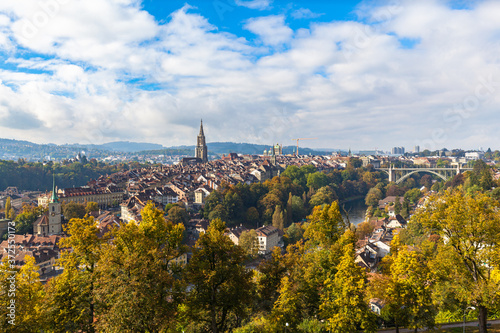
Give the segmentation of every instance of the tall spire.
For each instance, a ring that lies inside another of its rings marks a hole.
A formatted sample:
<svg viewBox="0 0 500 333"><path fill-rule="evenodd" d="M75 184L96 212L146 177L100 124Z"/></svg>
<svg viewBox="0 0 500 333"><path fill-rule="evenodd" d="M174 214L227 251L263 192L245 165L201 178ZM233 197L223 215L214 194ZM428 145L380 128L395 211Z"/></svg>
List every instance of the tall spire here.
<svg viewBox="0 0 500 333"><path fill-rule="evenodd" d="M207 149L204 132L203 129L203 124L201 119L200 129L199 136L198 134L197 140L197 144L195 152L195 157L199 158L203 163L208 161L207 150Z"/></svg>
<svg viewBox="0 0 500 333"><path fill-rule="evenodd" d="M55 186L55 174L53 174L53 182L52 195L50 201L51 203L58 202L58 199Z"/></svg>
<svg viewBox="0 0 500 333"><path fill-rule="evenodd" d="M201 120L200 129L199 136L204 136L203 125L202 118Z"/></svg>

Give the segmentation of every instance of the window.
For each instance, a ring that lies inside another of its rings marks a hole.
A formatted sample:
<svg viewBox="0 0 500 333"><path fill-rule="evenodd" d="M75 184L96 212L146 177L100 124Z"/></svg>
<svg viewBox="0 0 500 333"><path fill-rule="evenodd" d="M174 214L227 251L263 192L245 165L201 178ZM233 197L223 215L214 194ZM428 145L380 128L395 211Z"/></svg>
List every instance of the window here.
<svg viewBox="0 0 500 333"><path fill-rule="evenodd" d="M55 206L52 206L52 211L55 211Z"/></svg>

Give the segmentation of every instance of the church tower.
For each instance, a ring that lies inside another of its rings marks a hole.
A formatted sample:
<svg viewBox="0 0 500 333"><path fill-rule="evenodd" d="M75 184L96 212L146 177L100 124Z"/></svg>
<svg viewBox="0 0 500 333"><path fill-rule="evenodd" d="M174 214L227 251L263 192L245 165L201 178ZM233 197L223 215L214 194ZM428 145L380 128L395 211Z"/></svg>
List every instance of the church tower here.
<svg viewBox="0 0 500 333"><path fill-rule="evenodd" d="M203 129L203 124L201 120L200 130L199 134L197 138L197 144L195 152L195 157L198 158L204 163L208 161L207 154L207 149L204 132Z"/></svg>
<svg viewBox="0 0 500 333"><path fill-rule="evenodd" d="M56 234L60 234L62 230L61 215L61 204L58 198L55 186L55 178L54 176L52 194L50 201L48 205L49 210L48 221L48 234L51 235Z"/></svg>

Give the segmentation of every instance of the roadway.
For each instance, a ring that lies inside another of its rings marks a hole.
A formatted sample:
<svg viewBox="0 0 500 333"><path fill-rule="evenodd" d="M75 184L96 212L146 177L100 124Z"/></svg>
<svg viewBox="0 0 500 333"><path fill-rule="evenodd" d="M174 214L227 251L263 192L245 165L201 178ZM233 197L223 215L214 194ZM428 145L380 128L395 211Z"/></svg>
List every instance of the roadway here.
<svg viewBox="0 0 500 333"><path fill-rule="evenodd" d="M463 327L463 322L459 323L457 323L447 324L437 325L436 328L445 329L459 327ZM477 327L478 325L478 321L472 321L470 322L466 322L465 325L467 327ZM415 331L412 329L400 328L399 331L401 333L411 333ZM378 333L396 333L396 329L390 329L388 330L379 330ZM500 324L500 320L490 320L489 319L488 324ZM425 332L429 330L427 329L420 329L417 331L421 332Z"/></svg>

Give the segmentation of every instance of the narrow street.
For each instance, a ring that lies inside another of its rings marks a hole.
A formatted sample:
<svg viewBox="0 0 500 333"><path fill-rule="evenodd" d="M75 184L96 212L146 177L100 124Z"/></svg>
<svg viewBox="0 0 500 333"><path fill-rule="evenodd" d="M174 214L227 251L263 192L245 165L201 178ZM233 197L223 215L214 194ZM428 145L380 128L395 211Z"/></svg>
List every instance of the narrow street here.
<svg viewBox="0 0 500 333"><path fill-rule="evenodd" d="M439 327L442 329L452 328L457 327L463 327L463 322L459 323L445 324L443 324ZM478 323L478 321L473 321L471 322L467 322L466 321L465 326L470 327L477 327ZM378 333L396 333L396 329L391 329L389 330L379 330ZM408 329L404 328L399 330L400 333L410 333L415 331ZM492 320L487 322L490 324L500 324L500 320ZM426 329L420 329L419 332L425 332L428 330Z"/></svg>

